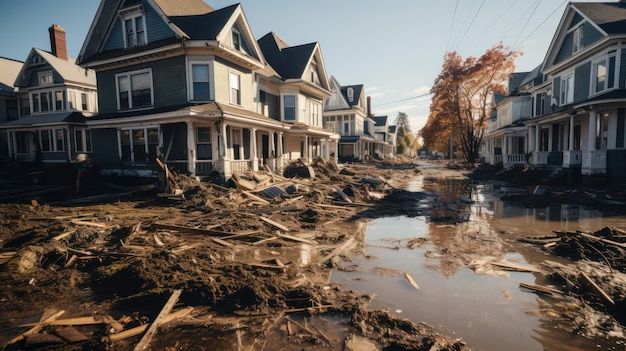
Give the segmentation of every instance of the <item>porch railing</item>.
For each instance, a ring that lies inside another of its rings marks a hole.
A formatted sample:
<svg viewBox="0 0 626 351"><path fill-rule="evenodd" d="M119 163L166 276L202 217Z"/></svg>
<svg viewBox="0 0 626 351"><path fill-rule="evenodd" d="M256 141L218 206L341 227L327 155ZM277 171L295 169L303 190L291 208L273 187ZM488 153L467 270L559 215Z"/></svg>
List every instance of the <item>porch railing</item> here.
<svg viewBox="0 0 626 351"><path fill-rule="evenodd" d="M493 155L493 163L496 164L501 163L503 160L502 155Z"/></svg>
<svg viewBox="0 0 626 351"><path fill-rule="evenodd" d="M535 151L532 156L532 164L535 165L546 165L548 164L548 160L549 152L547 151Z"/></svg>
<svg viewBox="0 0 626 351"><path fill-rule="evenodd" d="M250 171L252 167L251 166L251 161L247 160L232 160L234 161L230 161L232 173L240 173L248 171Z"/></svg>
<svg viewBox="0 0 626 351"><path fill-rule="evenodd" d="M212 160L197 160L196 163L196 175L199 176L207 175L211 174L214 170L214 161Z"/></svg>
<svg viewBox="0 0 626 351"><path fill-rule="evenodd" d="M510 154L508 155L507 156L507 164L522 164L526 163L526 159L525 154Z"/></svg>

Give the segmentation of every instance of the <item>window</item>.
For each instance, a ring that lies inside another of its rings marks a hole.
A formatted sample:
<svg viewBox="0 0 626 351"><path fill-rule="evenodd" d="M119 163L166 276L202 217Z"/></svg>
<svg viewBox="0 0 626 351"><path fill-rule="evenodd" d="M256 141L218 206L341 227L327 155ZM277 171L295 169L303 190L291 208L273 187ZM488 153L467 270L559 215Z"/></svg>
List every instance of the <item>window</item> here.
<svg viewBox="0 0 626 351"><path fill-rule="evenodd" d="M295 99L296 101L295 96L291 95L285 95L283 98L283 104L284 120L296 120Z"/></svg>
<svg viewBox="0 0 626 351"><path fill-rule="evenodd" d="M583 48L583 26L581 23L573 32L573 47L572 52L575 53Z"/></svg>
<svg viewBox="0 0 626 351"><path fill-rule="evenodd" d="M348 122L344 122L344 135L349 135L350 131L350 123Z"/></svg>
<svg viewBox="0 0 626 351"><path fill-rule="evenodd" d="M116 75L118 95L118 109L122 110L149 107L153 105L152 94L152 84L151 71L147 70L120 74Z"/></svg>
<svg viewBox="0 0 626 351"><path fill-rule="evenodd" d="M241 49L241 37L240 33L237 29L233 28L232 31L232 40L233 48L240 52Z"/></svg>
<svg viewBox="0 0 626 351"><path fill-rule="evenodd" d="M38 111L39 113L39 106L40 108L39 99L39 95L37 94L33 94L32 98L33 102L33 112L37 113Z"/></svg>
<svg viewBox="0 0 626 351"><path fill-rule="evenodd" d="M40 108L41 112L46 112L50 110L50 101L52 100L51 95L51 93L40 93L40 104L41 104Z"/></svg>
<svg viewBox="0 0 626 351"><path fill-rule="evenodd" d="M30 114L30 102L28 98L22 98L21 101L21 116L29 116Z"/></svg>
<svg viewBox="0 0 626 351"><path fill-rule="evenodd" d="M63 91L55 91L55 110L60 111L58 110L63 110L66 108L66 104L65 95Z"/></svg>
<svg viewBox="0 0 626 351"><path fill-rule="evenodd" d="M539 93L537 94L536 94L533 100L534 109L533 112L533 116L540 116L544 114L546 93Z"/></svg>
<svg viewBox="0 0 626 351"><path fill-rule="evenodd" d="M19 115L18 108L18 101L16 100L6 100L6 105L7 119L10 120L14 120L18 119Z"/></svg>
<svg viewBox="0 0 626 351"><path fill-rule="evenodd" d="M197 154L198 160L212 160L212 153L211 132L211 128L207 127L199 127L197 130Z"/></svg>
<svg viewBox="0 0 626 351"><path fill-rule="evenodd" d="M39 134L40 146L41 151L44 152L48 152L53 151L53 147L52 130L41 130Z"/></svg>
<svg viewBox="0 0 626 351"><path fill-rule="evenodd" d="M210 100L209 70L209 64L192 64L191 68L192 72L192 100L197 101L203 101Z"/></svg>
<svg viewBox="0 0 626 351"><path fill-rule="evenodd" d="M319 105L311 100L310 105L310 112L309 110L310 116L310 121L309 123L314 126L317 126L319 122Z"/></svg>
<svg viewBox="0 0 626 351"><path fill-rule="evenodd" d="M125 48L132 48L138 46L145 45L147 42L147 37L145 29L145 18L141 6L121 11L120 14L122 21L124 37L124 42Z"/></svg>
<svg viewBox="0 0 626 351"><path fill-rule="evenodd" d="M312 62L310 67L311 81L313 83L317 85L319 85L321 84L319 78L318 70L318 66L316 62Z"/></svg>
<svg viewBox="0 0 626 351"><path fill-rule="evenodd" d="M137 128L135 129L128 129L120 131L120 149L122 153L121 158L123 162L140 162L144 163L156 158L159 144L159 139L158 128Z"/></svg>
<svg viewBox="0 0 626 351"><path fill-rule="evenodd" d="M349 102L353 102L354 98L354 89L351 87L350 86L347 90L347 94Z"/></svg>
<svg viewBox="0 0 626 351"><path fill-rule="evenodd" d="M49 85L53 83L53 77L52 72L40 72L39 75L39 85Z"/></svg>
<svg viewBox="0 0 626 351"><path fill-rule="evenodd" d="M606 90L614 88L615 84L615 73L616 57L614 53L606 57L601 58L593 63L592 72L592 93L597 93L602 92Z"/></svg>
<svg viewBox="0 0 626 351"><path fill-rule="evenodd" d="M83 111L87 111L88 109L88 103L87 94L85 93L81 93L81 108Z"/></svg>
<svg viewBox="0 0 626 351"><path fill-rule="evenodd" d="M54 130L55 140L55 150L58 151L63 151L65 150L64 143L64 130L62 129L56 129Z"/></svg>
<svg viewBox="0 0 626 351"><path fill-rule="evenodd" d="M565 105L573 102L574 90L574 75L572 74L561 78L560 97L560 106Z"/></svg>
<svg viewBox="0 0 626 351"><path fill-rule="evenodd" d="M75 132L75 151L80 153L87 152L92 152L91 135L91 131L87 129L76 129Z"/></svg>
<svg viewBox="0 0 626 351"><path fill-rule="evenodd" d="M232 73L231 72L229 82L230 80L230 100L231 104L234 104L241 105L241 101L240 80L240 76L236 74Z"/></svg>

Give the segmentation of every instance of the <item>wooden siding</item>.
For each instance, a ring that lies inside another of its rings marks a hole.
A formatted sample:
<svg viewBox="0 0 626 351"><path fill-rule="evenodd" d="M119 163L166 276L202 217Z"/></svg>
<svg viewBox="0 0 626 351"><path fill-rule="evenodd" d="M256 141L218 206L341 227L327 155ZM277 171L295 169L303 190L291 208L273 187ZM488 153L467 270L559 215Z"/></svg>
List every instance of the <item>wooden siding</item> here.
<svg viewBox="0 0 626 351"><path fill-rule="evenodd" d="M552 92L553 96L558 100L557 104L558 106L561 102L560 101L560 85L561 79L560 77L556 77L553 79ZM551 110L545 110L545 113L549 113L547 112ZM551 102L550 102L548 106L551 106Z"/></svg>
<svg viewBox="0 0 626 351"><path fill-rule="evenodd" d="M254 97L257 91L254 91L253 78L252 72L220 58L216 58L214 68L215 90L215 101L219 103L230 104L230 90L229 81L231 72L240 75L240 79L241 107L250 110L254 111Z"/></svg>
<svg viewBox="0 0 626 351"><path fill-rule="evenodd" d="M574 102L580 102L588 99L589 96L590 86L591 62L586 62L586 63L576 68L575 73L574 80L575 78L574 87Z"/></svg>
<svg viewBox="0 0 626 351"><path fill-rule="evenodd" d="M187 88L186 79L185 60L184 56L178 56L157 61L106 71L97 72L98 94L98 98L100 113L108 113L117 112L117 96L115 76L116 74L149 68L152 68L152 75L154 91L154 107L156 108L183 104L187 102Z"/></svg>
<svg viewBox="0 0 626 351"><path fill-rule="evenodd" d="M120 166L117 135L117 129L113 128L108 128L104 129L92 129L92 141L93 151L92 156L94 163L100 167L109 168L111 167L116 168Z"/></svg>
<svg viewBox="0 0 626 351"><path fill-rule="evenodd" d="M141 0L143 1L127 2L126 7L133 6L139 3L143 5L147 32L147 37L148 43L168 38L175 36L175 34L146 0ZM116 16L115 23L109 36L104 46L103 51L105 51L124 48L124 37L122 22L120 18Z"/></svg>

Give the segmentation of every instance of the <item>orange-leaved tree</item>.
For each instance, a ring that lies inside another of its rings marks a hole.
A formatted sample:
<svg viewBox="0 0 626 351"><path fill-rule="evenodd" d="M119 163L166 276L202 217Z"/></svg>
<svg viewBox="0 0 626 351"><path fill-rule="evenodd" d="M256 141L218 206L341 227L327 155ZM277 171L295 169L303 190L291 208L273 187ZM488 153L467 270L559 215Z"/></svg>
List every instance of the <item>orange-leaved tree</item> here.
<svg viewBox="0 0 626 351"><path fill-rule="evenodd" d="M477 58L469 57L464 60L457 52L446 53L442 69L431 90L432 98L429 116L427 122L420 132L426 146L432 149L445 150L447 145L451 138L456 145L460 146L463 156L467 162L474 163L478 157L478 153L486 127L486 123L492 111L491 98L494 90L506 94L506 84L509 77L515 68L514 61L522 52L512 51L500 43L485 51L483 55Z"/></svg>

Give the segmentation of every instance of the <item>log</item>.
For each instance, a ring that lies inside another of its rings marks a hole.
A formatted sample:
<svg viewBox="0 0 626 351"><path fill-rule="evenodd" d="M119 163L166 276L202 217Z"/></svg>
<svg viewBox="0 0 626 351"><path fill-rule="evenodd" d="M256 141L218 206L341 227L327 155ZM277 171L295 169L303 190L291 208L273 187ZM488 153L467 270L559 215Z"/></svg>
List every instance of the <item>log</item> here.
<svg viewBox="0 0 626 351"><path fill-rule="evenodd" d="M70 222L76 225L81 225L92 226L100 228L109 228L110 226L100 223L75 219L72 219Z"/></svg>
<svg viewBox="0 0 626 351"><path fill-rule="evenodd" d="M564 292L550 287L534 284L524 283L520 283L519 285L520 287L535 291L535 292L539 292L550 295L554 297L563 296Z"/></svg>
<svg viewBox="0 0 626 351"><path fill-rule="evenodd" d="M283 234L277 234L278 237L294 241L305 243L313 245L317 244L318 243L312 240L301 238L295 236Z"/></svg>
<svg viewBox="0 0 626 351"><path fill-rule="evenodd" d="M613 241L608 239L602 238L597 237L589 234L584 233L580 233L579 235L589 239L592 240L600 241L604 243L619 247L623 249L626 249L626 244Z"/></svg>
<svg viewBox="0 0 626 351"><path fill-rule="evenodd" d="M72 229L74 230L67 231L52 238L54 239L52 240L59 241L63 239L68 236L72 235L73 234L78 230L76 229Z"/></svg>
<svg viewBox="0 0 626 351"><path fill-rule="evenodd" d="M521 272L533 272L540 273L541 271L540 269L532 266L519 265L514 263L504 262L491 262L490 264L493 266L506 270Z"/></svg>
<svg viewBox="0 0 626 351"><path fill-rule="evenodd" d="M412 277L409 273L405 272L404 271L404 275L407 280L416 290L420 290L420 288L419 286Z"/></svg>
<svg viewBox="0 0 626 351"><path fill-rule="evenodd" d="M289 228L268 218L263 216L259 216L259 219L277 228L287 232L289 231Z"/></svg>
<svg viewBox="0 0 626 351"><path fill-rule="evenodd" d="M145 350L158 330L158 326L162 324L169 313L175 305L183 290L179 289L174 291L155 320L150 326L148 330L144 335L140 341L135 347L132 351L141 351Z"/></svg>
<svg viewBox="0 0 626 351"><path fill-rule="evenodd" d="M596 295L598 295L607 303L611 306L614 306L615 304L614 300L599 286L586 274L584 272L580 272L578 276L579 281L580 280L592 289Z"/></svg>
<svg viewBox="0 0 626 351"><path fill-rule="evenodd" d="M219 238L211 238L212 241L219 244L230 248L234 247L234 244L227 242L226 241Z"/></svg>
<svg viewBox="0 0 626 351"><path fill-rule="evenodd" d="M243 194L248 197L252 199L262 203L266 205L270 205L270 202L260 197L253 194L248 191L242 191Z"/></svg>

